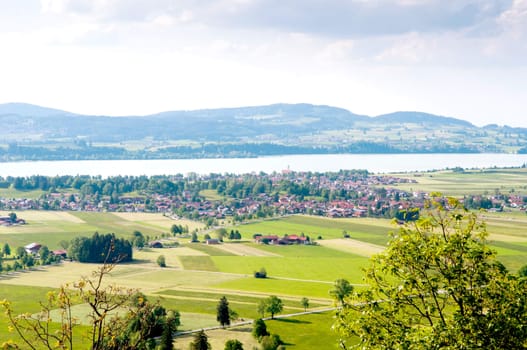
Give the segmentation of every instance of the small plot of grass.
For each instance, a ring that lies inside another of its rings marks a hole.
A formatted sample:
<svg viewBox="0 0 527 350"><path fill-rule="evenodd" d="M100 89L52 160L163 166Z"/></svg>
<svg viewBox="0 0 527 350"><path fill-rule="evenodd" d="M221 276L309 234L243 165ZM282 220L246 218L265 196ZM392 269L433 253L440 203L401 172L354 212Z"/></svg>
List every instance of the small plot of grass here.
<svg viewBox="0 0 527 350"><path fill-rule="evenodd" d="M211 314L207 314L188 312L180 312L180 318L181 324L178 328L178 331L184 331L188 330L201 329L218 325L215 315Z"/></svg>
<svg viewBox="0 0 527 350"><path fill-rule="evenodd" d="M321 246L315 245L272 245L258 244L254 243L249 245L262 250L269 252L274 253L280 256L287 257L302 257L321 258L325 257L340 258L347 258L356 257L358 256L351 253L341 251L337 251L333 249Z"/></svg>
<svg viewBox="0 0 527 350"><path fill-rule="evenodd" d="M150 249L137 250L133 252L134 260L145 262L151 264L157 264L157 258L162 254L165 258L166 266L173 268L182 268L180 258L178 257L177 250L181 248L158 248L160 249L152 248L148 248Z"/></svg>
<svg viewBox="0 0 527 350"><path fill-rule="evenodd" d="M399 188L405 190L415 190L427 192L440 192L446 195L455 196L462 196L468 194L475 194L494 193L495 188L505 192L513 189L517 192L521 193L525 193L525 179L527 175L526 169L487 169L485 170L470 170L460 173L449 171L440 171L427 173L420 177L416 177L412 174L393 174L397 176L414 179L419 183L403 184L396 185Z"/></svg>
<svg viewBox="0 0 527 350"><path fill-rule="evenodd" d="M509 250L512 254L519 253L523 253L527 255L527 243L515 243L499 241L495 241L490 244L494 248L505 248ZM499 253L501 254L499 255L506 254L503 250ZM527 258L526 261L527 263Z"/></svg>
<svg viewBox="0 0 527 350"><path fill-rule="evenodd" d="M31 224L38 223L53 222L55 221L68 222L80 224L84 223L82 220L73 215L69 212L61 211L47 211L30 210L26 211L14 211L18 217L23 219ZM0 211L0 215L6 216L13 211Z"/></svg>
<svg viewBox="0 0 527 350"><path fill-rule="evenodd" d="M289 295L294 297L323 298L331 299L328 291L332 289L332 284L328 283L302 281L275 279L271 278L261 279L257 279L253 277L248 277L246 278L240 278L215 284L211 287L233 290L237 290L249 292L256 292L280 295Z"/></svg>
<svg viewBox="0 0 527 350"><path fill-rule="evenodd" d="M169 290L163 290L155 293L156 295L184 297L207 300L211 299L219 301L223 296L227 297L229 303L248 303L257 304L265 297L261 296L251 296L247 295L233 294L232 292L226 291L226 293L210 292L201 291L197 292L193 291ZM300 298L295 299L297 300L284 299L283 302L284 306L290 307L292 308L301 307ZM328 306L329 302L324 304L315 302L310 302L310 307L317 307Z"/></svg>
<svg viewBox="0 0 527 350"><path fill-rule="evenodd" d="M263 267L265 268L269 277L277 277L332 282L340 278L345 278L354 283L360 283L363 275L362 269L367 265L368 259L364 257L340 258L321 258L305 257L291 258L287 257L283 258L255 257L211 257L215 264L222 272L236 273L248 275L253 275L254 271L258 271Z"/></svg>
<svg viewBox="0 0 527 350"><path fill-rule="evenodd" d="M520 243L498 242L492 242L491 247L493 249L497 252L497 259L502 263L503 263L508 270L513 273L517 272L521 267L527 264L526 254L527 252L527 243Z"/></svg>
<svg viewBox="0 0 527 350"><path fill-rule="evenodd" d="M210 256L180 256L179 258L181 262L184 269L187 270L210 271L218 271L218 269L213 261Z"/></svg>
<svg viewBox="0 0 527 350"><path fill-rule="evenodd" d="M514 236L520 237L527 238L527 221L514 221L506 222L494 220L485 220L487 223L487 230L491 240L493 234L498 234Z"/></svg>
<svg viewBox="0 0 527 350"><path fill-rule="evenodd" d="M190 220L186 219L179 219L175 220L171 218L158 213L142 213L114 212L113 215L117 216L122 219L133 223L139 224L146 227L150 227L160 229L166 232L170 230L171 226L175 224L188 227L189 232L195 229L202 229L205 225L197 221Z"/></svg>
<svg viewBox="0 0 527 350"><path fill-rule="evenodd" d="M212 256L233 256L236 255L232 253L225 250L223 250L212 245L203 244L201 243L194 243L191 245L189 245L189 247L207 254L207 255Z"/></svg>
<svg viewBox="0 0 527 350"><path fill-rule="evenodd" d="M149 269L144 269L135 275L131 276L130 275L125 278L112 280L116 284L134 288L138 288L145 292L154 292L163 289L168 289L180 286L189 287L204 287L209 286L238 278L237 276L206 271L184 271L169 269L160 269L153 270Z"/></svg>
<svg viewBox="0 0 527 350"><path fill-rule="evenodd" d="M207 315L216 315L218 303L218 301L206 300L187 299L183 298L184 299L165 297L166 298L160 297L160 302L165 308L175 310L182 312L195 313ZM236 311L240 318L251 319L259 317L257 310L257 304L247 303L234 303L234 302L229 305L232 310ZM181 322L185 322L183 318Z"/></svg>
<svg viewBox="0 0 527 350"><path fill-rule="evenodd" d="M509 272L514 273L518 273L520 268L526 265L527 263L526 259L524 254L519 256L519 254L517 255L498 255L498 260L506 266Z"/></svg>
<svg viewBox="0 0 527 350"><path fill-rule="evenodd" d="M140 289L142 292L147 293L157 291L161 289L168 289L183 286L202 287L238 278L237 276L203 271L184 271L172 269L153 268L144 268L134 263L117 265L105 281L105 282L127 287ZM0 279L7 283L15 285L34 286L44 286L56 288L63 284L78 281L81 276L92 276L92 272L96 270L99 265L95 264L69 263L64 263L57 266L50 266L40 270L27 272L23 272Z"/></svg>
<svg viewBox="0 0 527 350"><path fill-rule="evenodd" d="M8 282L10 280L5 280L3 275L0 279L0 298L10 301L15 314L26 313L34 313L41 309L40 308L39 301L45 301L47 292L51 291L53 289L42 287L33 287L29 288L26 286L19 286L4 284L4 281ZM12 339L21 345L21 341L16 333L12 333L8 332L8 327L9 323L7 318L4 316L2 308L2 314L0 317L0 343L2 343Z"/></svg>
<svg viewBox="0 0 527 350"><path fill-rule="evenodd" d="M303 350L320 349L337 349L338 336L331 328L334 321L333 317L335 313L327 312L325 313L317 313L299 316L291 318L278 319L265 321L269 332L273 334L278 334L285 343L287 349Z"/></svg>
<svg viewBox="0 0 527 350"><path fill-rule="evenodd" d="M114 233L119 236L130 238L133 231L137 230L142 232L145 235L159 235L167 231L167 230L158 227L124 219L112 213L75 212L73 214L87 223L92 227L92 233L96 231L100 233Z"/></svg>
<svg viewBox="0 0 527 350"><path fill-rule="evenodd" d="M205 190L201 190L199 193L199 195L205 197L206 200L213 201L218 201L224 199L225 197L219 194L218 193L216 190L211 189L207 189Z"/></svg>
<svg viewBox="0 0 527 350"><path fill-rule="evenodd" d="M42 190L17 190L13 188L9 187L11 188L0 188L0 197L5 198L19 198L36 199L46 192Z"/></svg>

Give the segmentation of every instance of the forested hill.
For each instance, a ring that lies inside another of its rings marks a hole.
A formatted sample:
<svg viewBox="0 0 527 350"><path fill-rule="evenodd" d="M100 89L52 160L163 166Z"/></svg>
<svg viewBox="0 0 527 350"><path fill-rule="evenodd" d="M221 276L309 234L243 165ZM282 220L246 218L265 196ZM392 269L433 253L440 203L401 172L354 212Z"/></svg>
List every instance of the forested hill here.
<svg viewBox="0 0 527 350"><path fill-rule="evenodd" d="M404 153L427 152L525 152L527 143L527 129L496 126L481 128L459 119L420 112L399 112L373 117L355 114L345 109L328 106L305 104L276 104L264 106L183 111L172 111L143 116L122 116L118 117L86 115L21 103L0 104L0 160L43 159L112 159L135 158L168 158L248 156L305 153Z"/></svg>
<svg viewBox="0 0 527 350"><path fill-rule="evenodd" d="M39 135L39 139L44 140L60 138L85 138L95 142L113 142L150 137L159 140L187 139L212 141L223 140L238 140L245 137L253 138L262 135L276 135L284 137L290 134L294 135L335 129L350 128L357 120L365 121L369 117L359 116L340 108L302 104L291 105L285 104L277 104L268 106L184 111L173 111L144 116L127 116L115 117L82 115L30 105L16 104L0 105L0 119L3 125L8 124L0 133L1 138L8 139L15 134L24 133L29 137Z"/></svg>
<svg viewBox="0 0 527 350"><path fill-rule="evenodd" d="M475 126L469 122L455 118L449 117L438 116L426 113L418 112L397 112L389 114L380 115L372 119L378 123L392 123L396 122L401 123L421 123L431 125L435 125L439 126L444 125L456 125L465 127L470 128Z"/></svg>
<svg viewBox="0 0 527 350"><path fill-rule="evenodd" d="M144 116L128 116L116 117L83 115L26 104L13 103L0 105L0 120L4 126L0 132L0 137L5 140L19 140L19 134L24 133L28 139L37 137L43 141L60 138L85 138L95 142L121 141L148 137L161 140L182 139L214 141L223 140L230 141L267 135L282 137L296 135L318 133L323 131L352 129L358 125L364 126L370 123L389 123L414 122L434 124L472 125L457 119L441 117L425 113L399 112L374 118L355 114L344 109L334 107L305 104L277 104L265 106L217 109L209 109L190 111L173 111Z"/></svg>

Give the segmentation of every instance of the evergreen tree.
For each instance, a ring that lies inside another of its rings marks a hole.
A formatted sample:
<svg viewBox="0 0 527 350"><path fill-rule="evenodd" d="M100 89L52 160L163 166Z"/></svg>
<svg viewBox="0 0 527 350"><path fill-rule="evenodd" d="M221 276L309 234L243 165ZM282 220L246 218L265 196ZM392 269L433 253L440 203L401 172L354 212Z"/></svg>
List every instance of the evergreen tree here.
<svg viewBox="0 0 527 350"><path fill-rule="evenodd" d="M210 350L211 346L209 342L208 343L208 338L204 331L202 330L201 330L195 334L193 340L190 345L190 350Z"/></svg>
<svg viewBox="0 0 527 350"><path fill-rule="evenodd" d="M221 298L217 307L217 320L223 328L224 327L230 325L230 315L229 304L226 297L225 296L221 297Z"/></svg>
<svg viewBox="0 0 527 350"><path fill-rule="evenodd" d="M173 343L174 341L173 332L176 331L177 327L179 324L179 313L177 312L169 311L167 314L165 323L163 327L163 331L161 335L160 342L157 350L170 350L174 349Z"/></svg>
<svg viewBox="0 0 527 350"><path fill-rule="evenodd" d="M3 248L2 251L2 252L4 256L8 256L11 255L11 249L8 243L5 243Z"/></svg>

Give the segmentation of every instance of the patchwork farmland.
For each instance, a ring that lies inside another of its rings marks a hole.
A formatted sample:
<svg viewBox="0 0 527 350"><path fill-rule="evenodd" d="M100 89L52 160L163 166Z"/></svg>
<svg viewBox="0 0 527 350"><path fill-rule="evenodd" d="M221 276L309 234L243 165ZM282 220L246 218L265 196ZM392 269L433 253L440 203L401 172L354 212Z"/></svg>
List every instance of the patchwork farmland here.
<svg viewBox="0 0 527 350"><path fill-rule="evenodd" d="M117 237L131 238L134 231L140 231L150 239L157 239L168 244L166 248L146 248L134 250L134 262L117 265L106 282L141 290L149 299L157 300L168 309L175 309L181 311L181 332L216 326L216 307L220 298L226 295L232 309L236 311L240 321L250 321L261 316L258 311L259 301L271 295L279 296L284 302L283 315L304 311L300 299L308 297L310 314L300 315L285 319L269 321L268 326L272 332L278 333L291 349L327 348L327 344L335 344L338 338L331 330L333 312L321 311L334 306L329 293L335 280L342 278L349 280L357 289L362 287L363 270L368 264L369 256L382 251L389 239L389 232L399 229L392 220L367 218L337 219L300 215L224 227L237 230L243 235L241 241L230 241L217 245L204 244L204 236L215 232L201 223L183 219L175 220L162 214L100 213L42 211L19 211L18 216L26 221L25 225L0 227L0 244L8 243L14 249L32 242L44 243L51 249L59 249L62 242L80 236L89 236L94 232L115 233ZM82 276L89 276L97 265L66 261L58 265L36 268L23 272L4 272L0 277L0 291L3 297L12 301L15 312L37 312L39 300L44 300L47 292L67 283L76 281ZM489 239L499 258L509 270L516 272L527 260L527 215L519 210L499 213L481 212L490 234ZM246 349L257 345L250 334L251 326L243 325L235 328L214 330L207 333L214 349L221 349L226 339L235 338L241 340ZM256 243L252 237L257 234L268 235L308 235L317 245L268 245ZM200 243L192 243L190 235L172 235L169 230L173 224L184 225L197 232ZM183 334L176 338L176 347L187 348L192 337ZM81 321L86 312L85 305L79 304L73 309ZM267 271L268 279L254 279L254 272L263 268ZM16 334L0 331L0 342L16 338ZM155 261L161 254L165 257L166 267L160 267ZM0 319L0 329L7 330L7 321L3 315ZM10 258L6 257L3 264L9 264ZM77 332L84 332L81 326Z"/></svg>

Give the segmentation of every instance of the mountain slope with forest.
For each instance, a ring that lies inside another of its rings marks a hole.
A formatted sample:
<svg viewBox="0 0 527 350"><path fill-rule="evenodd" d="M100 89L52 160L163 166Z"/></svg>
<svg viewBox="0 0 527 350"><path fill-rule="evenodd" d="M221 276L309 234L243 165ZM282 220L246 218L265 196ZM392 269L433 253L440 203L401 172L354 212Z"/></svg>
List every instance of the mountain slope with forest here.
<svg viewBox="0 0 527 350"><path fill-rule="evenodd" d="M145 116L92 116L21 103L0 104L0 160L41 159L86 159L236 157L285 154L330 153L399 153L436 152L524 152L527 144L527 129L495 126L479 128L464 120L419 112L397 112L373 117L355 114L345 109L329 106L305 104L276 104L263 106L164 112Z"/></svg>

